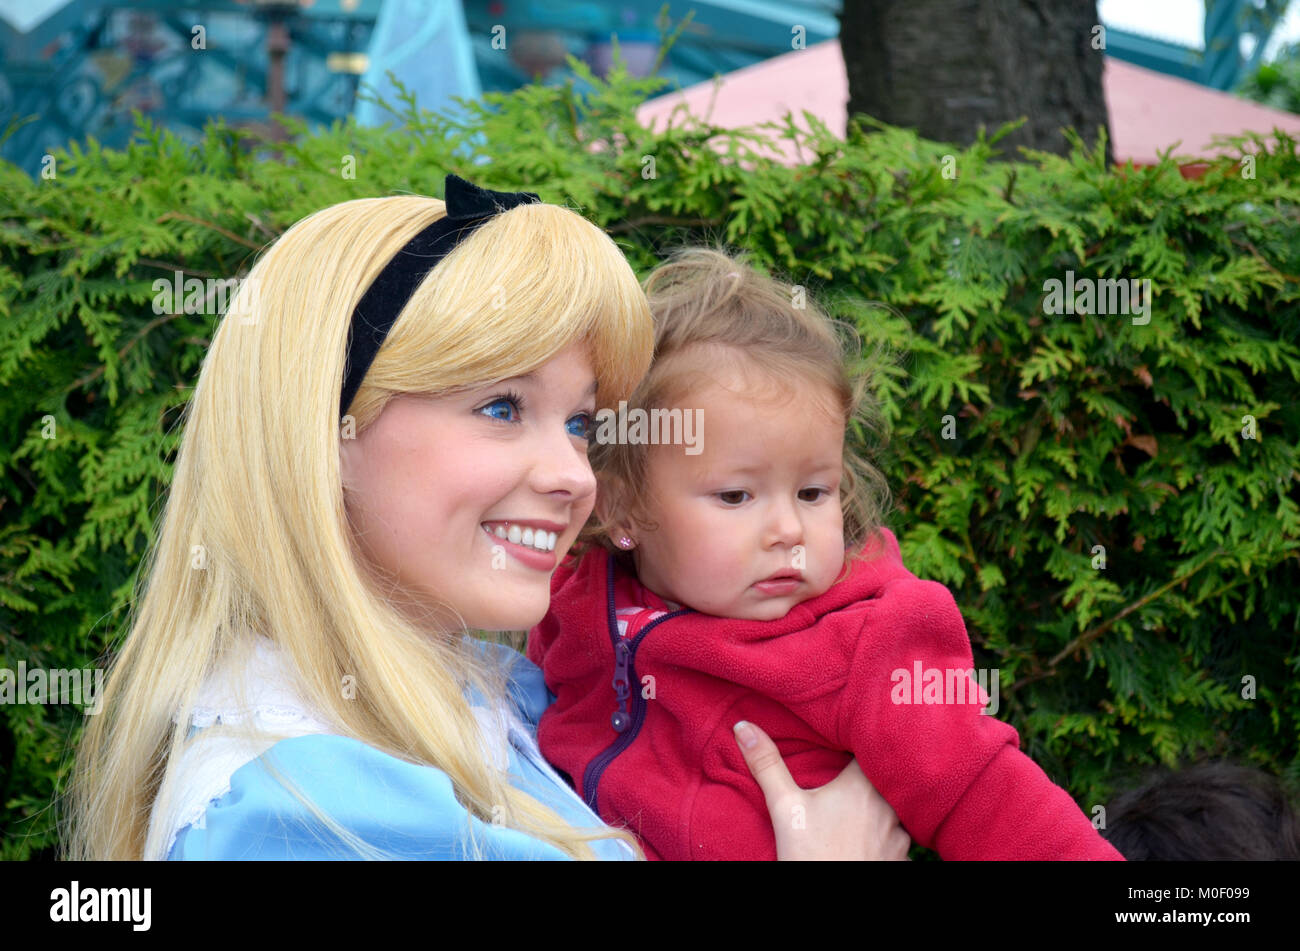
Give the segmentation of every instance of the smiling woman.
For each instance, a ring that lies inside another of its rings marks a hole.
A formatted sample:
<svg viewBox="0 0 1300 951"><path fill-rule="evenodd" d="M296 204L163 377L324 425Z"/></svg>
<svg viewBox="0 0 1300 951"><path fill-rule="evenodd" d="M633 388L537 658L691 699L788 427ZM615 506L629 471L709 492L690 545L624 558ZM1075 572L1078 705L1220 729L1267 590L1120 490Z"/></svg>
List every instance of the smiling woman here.
<svg viewBox="0 0 1300 951"><path fill-rule="evenodd" d="M562 208L449 180L448 202L419 197L367 198L327 208L293 225L257 262L243 289L258 289L251 318L223 320L199 376L157 542L148 556L128 635L109 673L102 714L91 722L79 751L70 853L75 857L584 856L631 854L632 836L603 826L544 764L521 721L539 715L547 695L537 672L463 632L528 628L546 612L550 564L576 537L595 501L585 435L598 401L624 398L649 366L653 337L645 298L620 251L600 229ZM380 776L384 789L341 789L339 776ZM555 554L535 551L538 528L556 531ZM522 530L532 527L533 551L522 546ZM504 542L484 529L505 524Z"/></svg>

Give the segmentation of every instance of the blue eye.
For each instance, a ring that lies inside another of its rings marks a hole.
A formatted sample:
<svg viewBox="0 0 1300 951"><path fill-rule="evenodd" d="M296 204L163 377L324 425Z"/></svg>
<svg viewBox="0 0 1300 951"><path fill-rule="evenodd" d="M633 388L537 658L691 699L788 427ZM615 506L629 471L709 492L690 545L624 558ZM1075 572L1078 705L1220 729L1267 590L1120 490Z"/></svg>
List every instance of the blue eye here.
<svg viewBox="0 0 1300 951"><path fill-rule="evenodd" d="M488 403L479 408L476 412L503 423L520 423L519 416L524 411L524 399L519 393L509 392L495 397ZM581 413L571 418L566 425L566 431L572 436L586 440L590 439L592 427L591 414Z"/></svg>
<svg viewBox="0 0 1300 951"><path fill-rule="evenodd" d="M587 440L591 439L591 415L583 413L570 419L568 424L571 428L576 424L577 430L569 429L570 435Z"/></svg>
<svg viewBox="0 0 1300 951"><path fill-rule="evenodd" d="M504 395L495 398L489 403L479 409L479 413L487 413L491 418L506 422L516 422L518 413L521 409L521 399L515 395ZM506 415L502 416L492 410L500 407L506 407Z"/></svg>

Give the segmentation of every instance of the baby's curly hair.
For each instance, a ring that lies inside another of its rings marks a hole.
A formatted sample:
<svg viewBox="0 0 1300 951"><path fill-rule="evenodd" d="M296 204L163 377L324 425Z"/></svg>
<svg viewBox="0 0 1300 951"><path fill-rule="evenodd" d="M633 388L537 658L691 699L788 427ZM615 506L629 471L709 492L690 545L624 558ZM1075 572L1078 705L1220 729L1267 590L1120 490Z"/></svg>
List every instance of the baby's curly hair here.
<svg viewBox="0 0 1300 951"><path fill-rule="evenodd" d="M803 288L785 284L755 270L743 255L710 248L689 248L678 251L646 278L645 287L655 324L655 348L651 369L628 399L627 409L671 409L727 368L748 379L759 378L773 388L773 399L787 398L797 387L809 385L834 397L828 409L841 415L846 427L856 422L860 432L874 436L877 449L885 443L886 422L870 389L875 366L885 353L883 346L864 358L858 331L844 321L832 320L808 298ZM593 441L588 454L599 485L597 507L572 549L576 558L598 548L626 556L610 539L620 522L655 529L646 506L648 445ZM845 444L840 492L846 544L854 554L881 526L891 498L883 473Z"/></svg>

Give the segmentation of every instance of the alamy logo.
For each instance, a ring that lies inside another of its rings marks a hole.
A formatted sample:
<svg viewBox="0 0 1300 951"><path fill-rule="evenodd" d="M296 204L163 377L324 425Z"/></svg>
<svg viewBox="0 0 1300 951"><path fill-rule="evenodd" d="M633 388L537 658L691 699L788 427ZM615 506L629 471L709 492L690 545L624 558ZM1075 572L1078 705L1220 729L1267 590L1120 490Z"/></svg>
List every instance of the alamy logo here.
<svg viewBox="0 0 1300 951"><path fill-rule="evenodd" d="M257 285L253 280L233 278L224 279L184 277L183 272L176 270L171 281L161 277L153 282L154 297L151 305L155 314L238 314L245 323L253 323L257 302Z"/></svg>
<svg viewBox="0 0 1300 951"><path fill-rule="evenodd" d="M68 888L56 888L51 893L50 921L58 922L131 922L135 931L148 931L151 926L151 889L147 887L125 888L82 888L75 879Z"/></svg>
<svg viewBox="0 0 1300 951"><path fill-rule="evenodd" d="M99 714L102 696L103 668L79 669L62 669L28 668L25 662L20 661L16 669L0 668L0 704L70 704L81 706L86 713Z"/></svg>
<svg viewBox="0 0 1300 951"><path fill-rule="evenodd" d="M620 400L617 411L606 408L596 412L597 427L594 434L595 441L600 444L663 445L685 445L687 455L696 455L702 452L703 430L702 409L669 409L655 408L648 411L639 407L628 410L626 400Z"/></svg>
<svg viewBox="0 0 1300 951"><path fill-rule="evenodd" d="M1065 315L1085 314L1111 315L1115 314L1132 315L1132 325L1149 325L1151 309L1151 279L1107 279L1075 278L1073 270L1067 270L1064 282L1054 278L1044 281L1043 312L1049 315Z"/></svg>
<svg viewBox="0 0 1300 951"><path fill-rule="evenodd" d="M894 704L947 704L981 705L980 714L995 715L999 708L1000 670L957 668L953 669L925 668L919 660L914 662L912 670L897 668L891 674L891 699Z"/></svg>

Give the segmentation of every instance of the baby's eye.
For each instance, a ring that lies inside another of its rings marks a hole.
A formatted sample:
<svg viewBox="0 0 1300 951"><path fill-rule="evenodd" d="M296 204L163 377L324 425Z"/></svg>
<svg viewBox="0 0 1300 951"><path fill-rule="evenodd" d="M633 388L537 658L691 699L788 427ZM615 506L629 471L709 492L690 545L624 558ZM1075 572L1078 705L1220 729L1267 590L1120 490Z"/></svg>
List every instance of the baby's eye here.
<svg viewBox="0 0 1300 951"><path fill-rule="evenodd" d="M822 488L808 488L801 491L800 496L811 493L812 497L803 499L806 501L813 502L818 501L822 496L829 495L829 491Z"/></svg>
<svg viewBox="0 0 1300 951"><path fill-rule="evenodd" d="M477 411L486 414L491 418L506 422L516 422L520 406L513 397L497 397Z"/></svg>
<svg viewBox="0 0 1300 951"><path fill-rule="evenodd" d="M570 435L587 440L591 439L592 422L591 415L586 413L582 413L573 417L568 421L569 431Z"/></svg>
<svg viewBox="0 0 1300 951"><path fill-rule="evenodd" d="M748 496L748 493L742 490L731 490L717 493L718 497L726 504L731 505L739 505L744 501L743 497ZM733 498L738 496L743 498Z"/></svg>

